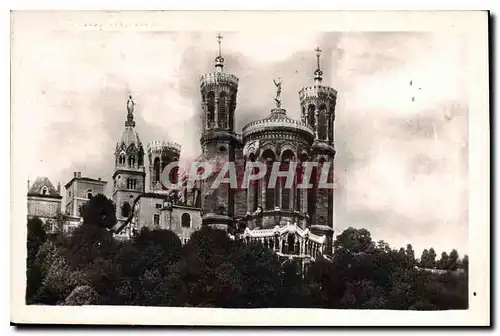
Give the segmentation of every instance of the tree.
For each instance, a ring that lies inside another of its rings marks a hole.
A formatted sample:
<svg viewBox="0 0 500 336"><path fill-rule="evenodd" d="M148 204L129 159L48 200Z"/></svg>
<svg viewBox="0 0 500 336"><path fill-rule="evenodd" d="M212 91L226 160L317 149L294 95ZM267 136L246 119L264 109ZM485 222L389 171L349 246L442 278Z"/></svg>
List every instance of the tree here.
<svg viewBox="0 0 500 336"><path fill-rule="evenodd" d="M113 237L112 232L107 229L97 225L85 224L85 223L75 229L69 239L68 248L64 251L62 253L67 260L70 266L74 268L84 268L93 261L98 258L106 258L113 255L115 253L117 246L117 242Z"/></svg>
<svg viewBox="0 0 500 336"><path fill-rule="evenodd" d="M469 262L468 257L468 255L464 255L464 256L461 263L464 270L468 271Z"/></svg>
<svg viewBox="0 0 500 336"><path fill-rule="evenodd" d="M429 251L428 249L424 249L421 256L419 266L423 268L432 268L429 261Z"/></svg>
<svg viewBox="0 0 500 336"><path fill-rule="evenodd" d="M43 228L43 223L37 216L27 221L27 246L26 273L27 277L26 292L26 303L29 304L33 302L33 298L41 285L42 281L42 277L40 265L36 263L36 256L40 248L45 242L47 237L44 229Z"/></svg>
<svg viewBox="0 0 500 336"><path fill-rule="evenodd" d="M458 267L459 261L459 257L458 253L456 249L453 249L450 253L448 262L447 269L452 270L456 270Z"/></svg>
<svg viewBox="0 0 500 336"><path fill-rule="evenodd" d="M438 268L442 270L448 270L449 268L449 257L447 253L446 252L442 252L441 257L437 264L438 264Z"/></svg>
<svg viewBox="0 0 500 336"><path fill-rule="evenodd" d="M144 249L148 247L153 245L161 249L166 262L172 263L177 261L180 257L181 250L182 244L179 238L173 231L160 229L158 230L151 230L147 228L143 228L135 238L134 236L134 244L140 249Z"/></svg>
<svg viewBox="0 0 500 336"><path fill-rule="evenodd" d="M98 294L92 287L85 285L80 285L82 286L77 286L65 300L64 305L90 305L98 303Z"/></svg>
<svg viewBox="0 0 500 336"><path fill-rule="evenodd" d="M52 305L64 302L66 298L77 285L86 285L84 274L81 270L76 271L71 268L65 258L61 253L60 248L49 240L41 246L37 255L36 262L40 267L41 274L43 281L34 298L34 302Z"/></svg>
<svg viewBox="0 0 500 336"><path fill-rule="evenodd" d="M240 275L242 280L245 285L238 300L234 300L234 305L239 307L262 308L268 307L274 303L279 301L280 291L282 287L280 276L280 264L276 254L269 249L260 244L251 243L249 244L239 244L235 245L231 253L231 259Z"/></svg>
<svg viewBox="0 0 500 336"><path fill-rule="evenodd" d="M436 266L436 255L437 257L435 250L431 247L429 250L428 261L427 266L428 264L428 268L435 268Z"/></svg>
<svg viewBox="0 0 500 336"><path fill-rule="evenodd" d="M408 244L405 252L406 254L407 259L408 267L413 267L415 264L416 263L415 258L415 254L411 244Z"/></svg>
<svg viewBox="0 0 500 336"><path fill-rule="evenodd" d="M342 232L342 234L338 235L334 243L334 248L336 252L359 253L365 253L370 252L373 248L373 241L372 243L370 232L365 229L355 229L351 227Z"/></svg>
<svg viewBox="0 0 500 336"><path fill-rule="evenodd" d="M100 228L104 228L109 229L113 228L116 224L115 206L112 201L102 194L98 194L90 199L87 203L82 206L80 210L84 225L89 225L96 226Z"/></svg>
<svg viewBox="0 0 500 336"><path fill-rule="evenodd" d="M27 258L28 264L30 267L33 263L39 248L47 239L47 235L43 227L44 225L42 221L37 217L28 220L27 227Z"/></svg>

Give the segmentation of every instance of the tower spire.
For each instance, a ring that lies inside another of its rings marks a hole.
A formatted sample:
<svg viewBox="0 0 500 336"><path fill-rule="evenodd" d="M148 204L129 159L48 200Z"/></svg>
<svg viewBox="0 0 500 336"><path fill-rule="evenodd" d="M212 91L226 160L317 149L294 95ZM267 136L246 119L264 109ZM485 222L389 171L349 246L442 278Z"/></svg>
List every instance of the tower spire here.
<svg viewBox="0 0 500 336"><path fill-rule="evenodd" d="M318 47L314 50L316 51L317 63L317 68L314 73L315 85L320 85L322 80L322 77L323 73L320 66L320 57L322 50Z"/></svg>
<svg viewBox="0 0 500 336"><path fill-rule="evenodd" d="M125 123L125 126L128 127L135 127L135 124L133 112L134 112L135 106L136 105L132 98L132 94L131 96L130 94L127 103L127 119Z"/></svg>
<svg viewBox="0 0 500 336"><path fill-rule="evenodd" d="M221 42L223 38L221 34L220 33L215 37L217 38L218 46L218 55L215 59L215 63L216 71L218 72L222 72L223 67L224 59L221 55Z"/></svg>

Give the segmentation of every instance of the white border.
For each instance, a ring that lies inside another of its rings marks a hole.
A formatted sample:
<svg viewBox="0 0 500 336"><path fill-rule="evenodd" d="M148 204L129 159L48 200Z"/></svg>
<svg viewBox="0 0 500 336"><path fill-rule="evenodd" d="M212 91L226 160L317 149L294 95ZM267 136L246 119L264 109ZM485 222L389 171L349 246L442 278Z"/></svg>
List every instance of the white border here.
<svg viewBox="0 0 500 336"><path fill-rule="evenodd" d="M135 22L145 22L155 29L186 30L205 30L208 26L212 31L250 29L254 30L283 29L291 34L295 31L347 30L366 31L422 31L449 30L469 35L469 71L471 78L469 85L469 121L470 225L469 255L470 261L470 289L479 293L478 297L470 295L470 307L468 311L417 312L399 311L375 311L300 309L231 310L223 309L188 308L116 307L45 307L24 305L26 212L25 177L19 140L26 138L21 129L13 130L11 163L12 181L11 204L12 211L11 234L12 253L11 258L11 320L15 322L51 323L210 325L338 325L398 325L489 325L490 226L489 209L489 115L488 98L487 13L483 12L311 12L166 12L153 14L146 12L128 12L120 14L120 19L124 24L121 29L135 29ZM78 25L89 20L102 24L103 29L113 29L108 16L102 13L73 13L68 14L64 20L54 21L48 16L36 19L38 24L42 24L52 29L62 28L68 25ZM22 122L12 113L13 124ZM311 23L297 25L297 21Z"/></svg>

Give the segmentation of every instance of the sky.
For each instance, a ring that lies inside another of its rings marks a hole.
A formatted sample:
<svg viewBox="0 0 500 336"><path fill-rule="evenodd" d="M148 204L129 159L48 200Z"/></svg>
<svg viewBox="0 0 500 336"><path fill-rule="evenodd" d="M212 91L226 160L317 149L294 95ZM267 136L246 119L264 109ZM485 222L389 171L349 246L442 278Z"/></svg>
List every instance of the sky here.
<svg viewBox="0 0 500 336"><path fill-rule="evenodd" d="M411 32L373 32L263 33L244 31L240 32L223 32L222 51L225 58L225 71L239 76L238 105L235 114L237 132L248 122L267 116L273 107L275 91L273 78L282 77L282 106L292 118L299 118L298 90L303 86L312 84L316 60L314 49L318 46L323 50L321 62L324 73L323 83L338 90L335 126L335 167L338 184L335 200L335 224L336 234L349 227L369 229L374 240L383 239L395 248L411 243L416 251L433 246L438 253L456 248L460 254L467 253L468 217L468 121L466 40L460 35ZM89 177L101 177L108 182L107 194L111 195L115 147L124 129L127 97L131 93L136 104L136 128L144 145L153 140L169 140L181 143L183 158L194 157L200 152L200 103L199 78L201 74L214 71L214 58L217 52L216 32L201 32L60 30L20 32L12 36L12 90L13 112L22 116L23 131L33 139L24 149L23 156L31 181L38 176L48 176L54 184L68 182L76 170Z"/></svg>

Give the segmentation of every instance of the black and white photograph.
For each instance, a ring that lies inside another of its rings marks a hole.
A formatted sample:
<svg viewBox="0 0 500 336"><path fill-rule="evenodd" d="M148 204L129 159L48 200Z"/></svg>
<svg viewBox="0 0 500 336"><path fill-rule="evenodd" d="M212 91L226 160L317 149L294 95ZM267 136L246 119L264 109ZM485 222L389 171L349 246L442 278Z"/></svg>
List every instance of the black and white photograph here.
<svg viewBox="0 0 500 336"><path fill-rule="evenodd" d="M13 11L11 15L11 167L12 171L11 272L13 296L11 320L16 323L170 325L488 325L490 321L489 115L488 94L488 12L297 12Z"/></svg>

